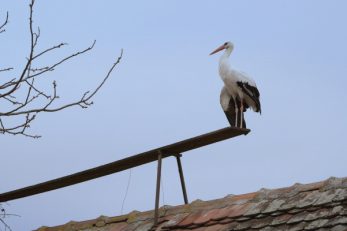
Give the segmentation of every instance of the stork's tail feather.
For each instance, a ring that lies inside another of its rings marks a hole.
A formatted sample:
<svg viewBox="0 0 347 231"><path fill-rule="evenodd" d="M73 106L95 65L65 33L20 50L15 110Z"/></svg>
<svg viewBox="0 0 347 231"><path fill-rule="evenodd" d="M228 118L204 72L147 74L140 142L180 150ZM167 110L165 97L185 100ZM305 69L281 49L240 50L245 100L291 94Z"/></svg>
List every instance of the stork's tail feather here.
<svg viewBox="0 0 347 231"><path fill-rule="evenodd" d="M262 113L260 103L258 104L260 105L256 105L256 107L254 111L261 114Z"/></svg>

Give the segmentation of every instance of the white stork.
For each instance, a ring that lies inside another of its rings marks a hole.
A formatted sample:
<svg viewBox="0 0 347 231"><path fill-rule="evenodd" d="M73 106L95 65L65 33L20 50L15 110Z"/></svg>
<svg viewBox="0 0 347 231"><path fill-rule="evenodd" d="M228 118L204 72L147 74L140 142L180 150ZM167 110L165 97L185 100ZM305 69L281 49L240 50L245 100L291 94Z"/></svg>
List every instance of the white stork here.
<svg viewBox="0 0 347 231"><path fill-rule="evenodd" d="M259 99L260 95L255 82L251 78L247 76L243 73L235 70L231 68L228 62L228 59L234 47L231 42L226 42L211 53L210 56L222 50L225 50L224 54L220 57L219 64L219 74L222 79L224 83L220 96L220 102L222 107L231 126L246 128L246 125L243 114L249 107L253 109L253 111L261 113L261 105Z"/></svg>

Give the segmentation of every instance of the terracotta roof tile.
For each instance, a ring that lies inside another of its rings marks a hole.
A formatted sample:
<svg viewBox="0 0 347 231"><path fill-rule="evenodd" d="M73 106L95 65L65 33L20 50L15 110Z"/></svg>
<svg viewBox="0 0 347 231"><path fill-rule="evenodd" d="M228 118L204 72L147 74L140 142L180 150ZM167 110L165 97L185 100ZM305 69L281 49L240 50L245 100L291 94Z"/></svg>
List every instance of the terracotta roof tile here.
<svg viewBox="0 0 347 231"><path fill-rule="evenodd" d="M198 225L207 223L211 220L214 219L220 210L221 209L214 209L204 212L203 210L201 214L193 223L196 224L200 224Z"/></svg>
<svg viewBox="0 0 347 231"><path fill-rule="evenodd" d="M217 224L215 225L214 225L206 227L201 227L194 230L195 231L224 231L228 230L228 227L224 226L226 225Z"/></svg>
<svg viewBox="0 0 347 231"><path fill-rule="evenodd" d="M111 224L108 231L125 231L127 228L128 224L126 222L122 222L122 223L115 224Z"/></svg>
<svg viewBox="0 0 347 231"><path fill-rule="evenodd" d="M230 195L224 198L210 201L205 201L197 200L190 204L177 206L164 206L159 210L160 216L158 227L153 227L154 211L141 212L135 211L125 216L111 217L102 216L96 219L87 221L79 222L72 221L64 225L53 227L41 227L38 231L70 231L74 230L83 231L137 231L152 230L158 231L163 230L185 231L189 230L200 231L231 231L235 230L266 231L284 230L293 231L305 230L336 231L347 231L347 178L329 178L328 180L316 183L308 184L296 184L290 187L272 190L268 189L262 189L257 192L240 195Z"/></svg>
<svg viewBox="0 0 347 231"><path fill-rule="evenodd" d="M259 229L267 227L272 224L273 217L269 216L268 216L266 217L265 217L261 219L254 219L255 222L252 224L251 228L255 229ZM245 223L247 223L246 221Z"/></svg>
<svg viewBox="0 0 347 231"><path fill-rule="evenodd" d="M179 227L186 227L191 225L195 223L205 212L203 211L199 211L201 212L196 212L191 214L184 218L181 222L176 225Z"/></svg>
<svg viewBox="0 0 347 231"><path fill-rule="evenodd" d="M275 216L270 224L272 226L276 226L280 225L285 224L291 219L293 215L289 214L283 214L279 216Z"/></svg>
<svg viewBox="0 0 347 231"><path fill-rule="evenodd" d="M250 193L239 195L234 195L226 197L226 198L230 198L231 200L229 201L236 203L244 202L248 202L250 200L255 198L258 194L257 192L253 192L255 193Z"/></svg>
<svg viewBox="0 0 347 231"><path fill-rule="evenodd" d="M268 208L268 206L270 202L266 200L263 201L262 201L255 203L250 203L251 206L250 207L248 211L243 214L246 216L254 216L261 213L267 206Z"/></svg>
<svg viewBox="0 0 347 231"><path fill-rule="evenodd" d="M319 219L314 221L313 221L308 224L305 228L305 229L310 230L319 229L317 228L325 227L323 226L329 222L329 219Z"/></svg>
<svg viewBox="0 0 347 231"><path fill-rule="evenodd" d="M248 204L234 205L228 208L229 213L228 217L233 218L239 217L244 215L243 214L248 211L253 207L251 203L246 203Z"/></svg>
<svg viewBox="0 0 347 231"><path fill-rule="evenodd" d="M305 222L301 222L296 224L291 225L287 225L278 227L278 230L282 230L295 231L300 231L305 229L305 226L308 224Z"/></svg>
<svg viewBox="0 0 347 231"><path fill-rule="evenodd" d="M283 199L274 199L274 200L270 202L267 206L262 212L263 213L272 213L279 210L281 206L282 205L287 202Z"/></svg>
<svg viewBox="0 0 347 231"><path fill-rule="evenodd" d="M217 209L213 210L217 212L215 214L214 212L214 217L211 219L217 221L222 220L228 217L229 215L228 211L229 213L228 207L223 207L225 208Z"/></svg>
<svg viewBox="0 0 347 231"><path fill-rule="evenodd" d="M334 227L329 231L347 231L347 226L342 225L338 225Z"/></svg>

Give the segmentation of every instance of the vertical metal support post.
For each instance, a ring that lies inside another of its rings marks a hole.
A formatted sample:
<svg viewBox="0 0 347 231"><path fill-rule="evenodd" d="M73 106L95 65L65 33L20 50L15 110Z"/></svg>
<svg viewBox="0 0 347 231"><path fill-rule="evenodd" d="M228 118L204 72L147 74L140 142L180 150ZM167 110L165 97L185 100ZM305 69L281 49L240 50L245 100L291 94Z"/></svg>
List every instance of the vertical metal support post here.
<svg viewBox="0 0 347 231"><path fill-rule="evenodd" d="M160 192L161 174L162 157L162 153L160 149L158 152L158 158L157 175L156 192L155 205L154 222L154 226L155 228L158 224L159 212L159 206Z"/></svg>
<svg viewBox="0 0 347 231"><path fill-rule="evenodd" d="M176 158L179 172L181 184L184 200L184 203L187 204L188 204L188 199L186 189L184 177L183 172L181 161L180 159L181 155L181 154L177 155L176 154Z"/></svg>

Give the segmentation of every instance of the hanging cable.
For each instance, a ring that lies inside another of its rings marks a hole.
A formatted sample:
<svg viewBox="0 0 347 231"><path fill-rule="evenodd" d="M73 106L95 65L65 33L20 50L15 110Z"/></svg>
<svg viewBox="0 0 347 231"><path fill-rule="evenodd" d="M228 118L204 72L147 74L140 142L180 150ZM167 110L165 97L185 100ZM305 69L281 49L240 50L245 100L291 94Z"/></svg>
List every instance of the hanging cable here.
<svg viewBox="0 0 347 231"><path fill-rule="evenodd" d="M128 180L126 189L124 197L122 203L120 214L123 215L123 212L124 206L128 193L131 180L132 173L132 169L130 169L129 172Z"/></svg>

